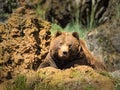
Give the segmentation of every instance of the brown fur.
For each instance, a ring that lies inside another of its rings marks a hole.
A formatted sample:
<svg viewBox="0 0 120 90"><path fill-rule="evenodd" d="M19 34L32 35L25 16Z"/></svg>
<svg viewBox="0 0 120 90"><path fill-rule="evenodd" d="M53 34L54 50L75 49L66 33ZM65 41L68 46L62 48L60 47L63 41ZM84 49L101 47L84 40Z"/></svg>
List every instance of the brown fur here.
<svg viewBox="0 0 120 90"><path fill-rule="evenodd" d="M41 68L45 67L50 66L61 69L64 69L72 67L79 65L86 65L98 70L98 69L101 70L105 70L105 65L94 57L87 48L84 41L80 39L79 40L79 36L77 32L70 33L64 32L58 32L54 35L56 36L52 39L50 46L50 49L48 54L43 62L41 63L40 68Z"/></svg>

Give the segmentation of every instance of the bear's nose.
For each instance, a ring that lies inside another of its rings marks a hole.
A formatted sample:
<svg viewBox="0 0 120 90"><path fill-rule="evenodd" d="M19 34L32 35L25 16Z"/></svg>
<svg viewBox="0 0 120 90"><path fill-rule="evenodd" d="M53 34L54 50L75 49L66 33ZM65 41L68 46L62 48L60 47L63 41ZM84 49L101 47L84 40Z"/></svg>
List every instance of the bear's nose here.
<svg viewBox="0 0 120 90"><path fill-rule="evenodd" d="M63 55L66 56L67 55L67 51L63 51Z"/></svg>

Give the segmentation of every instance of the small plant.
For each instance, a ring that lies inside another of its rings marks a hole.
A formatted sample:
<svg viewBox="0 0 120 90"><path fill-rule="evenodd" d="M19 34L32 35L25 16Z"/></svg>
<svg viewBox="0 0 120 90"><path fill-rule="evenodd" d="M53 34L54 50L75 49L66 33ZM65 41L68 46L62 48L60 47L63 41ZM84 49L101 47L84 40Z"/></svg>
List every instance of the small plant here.
<svg viewBox="0 0 120 90"><path fill-rule="evenodd" d="M58 29L58 31L62 31L64 30L60 27L62 26L57 25L59 24L53 23L51 25L51 30L50 30L53 35Z"/></svg>
<svg viewBox="0 0 120 90"><path fill-rule="evenodd" d="M95 26L95 13L97 6L97 4L95 4L95 0L92 0L92 4L91 9L90 19L88 20L90 20L88 24L88 28L91 29Z"/></svg>
<svg viewBox="0 0 120 90"><path fill-rule="evenodd" d="M26 90L26 77L24 76L20 76L22 75L18 76L15 80L15 85L13 86L9 86L11 85L7 86L7 90Z"/></svg>
<svg viewBox="0 0 120 90"><path fill-rule="evenodd" d="M87 85L84 90L95 90L95 88L91 85Z"/></svg>
<svg viewBox="0 0 120 90"><path fill-rule="evenodd" d="M35 89L33 90L65 90L67 89L63 86L65 85L58 86L57 84L53 85L49 83L44 82L46 83L40 82L36 84L35 85Z"/></svg>
<svg viewBox="0 0 120 90"><path fill-rule="evenodd" d="M0 66L0 72L2 70L2 66Z"/></svg>
<svg viewBox="0 0 120 90"><path fill-rule="evenodd" d="M46 83L40 82L36 84L35 85L35 90L41 90L39 89L44 90L50 90L52 88Z"/></svg>
<svg viewBox="0 0 120 90"><path fill-rule="evenodd" d="M41 19L45 19L45 10L43 9L42 8L39 3L38 3L36 7L36 13L41 17L43 18Z"/></svg>
<svg viewBox="0 0 120 90"><path fill-rule="evenodd" d="M26 86L26 77L24 76L18 76L15 81L15 89L20 90L24 90Z"/></svg>
<svg viewBox="0 0 120 90"><path fill-rule="evenodd" d="M71 78L78 77L79 77L80 73L80 71L76 70L72 69L74 70L71 69L72 71L70 75Z"/></svg>
<svg viewBox="0 0 120 90"><path fill-rule="evenodd" d="M87 31L87 29L82 28L82 26L79 22L73 21L72 22L68 24L64 30L68 32L78 32L80 37L81 38L85 39L85 35Z"/></svg>
<svg viewBox="0 0 120 90"><path fill-rule="evenodd" d="M115 90L120 90L120 78L116 77L118 78L115 77L113 77L111 78L114 84L114 86Z"/></svg>
<svg viewBox="0 0 120 90"><path fill-rule="evenodd" d="M120 2L119 2L117 3L116 4L116 8L115 6L116 14L116 19L119 19L120 17Z"/></svg>
<svg viewBox="0 0 120 90"><path fill-rule="evenodd" d="M116 81L115 90L120 90L120 79Z"/></svg>
<svg viewBox="0 0 120 90"><path fill-rule="evenodd" d="M107 77L112 78L112 77L108 72L104 71L100 72L100 74Z"/></svg>

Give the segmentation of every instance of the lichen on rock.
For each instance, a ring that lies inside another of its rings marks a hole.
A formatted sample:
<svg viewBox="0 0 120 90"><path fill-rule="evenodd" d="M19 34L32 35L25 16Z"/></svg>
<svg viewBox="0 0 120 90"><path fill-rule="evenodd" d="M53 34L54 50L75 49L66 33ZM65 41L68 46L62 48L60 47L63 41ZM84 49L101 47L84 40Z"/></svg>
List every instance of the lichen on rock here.
<svg viewBox="0 0 120 90"><path fill-rule="evenodd" d="M85 66L79 66L77 67L64 70L60 70L50 67L49 67L42 69L38 70L39 80L41 80L37 83L40 84L38 85L43 84L42 88L44 89L42 90L45 90L45 85L46 83L49 89L50 90L55 90L59 89L61 90L62 87L62 90L86 90L88 88L92 88L92 90L106 90L106 89L110 90L114 90L114 86L112 82L109 78L99 74L94 71L91 67ZM39 89L41 88L37 87L35 88ZM56 88L58 89L55 89Z"/></svg>

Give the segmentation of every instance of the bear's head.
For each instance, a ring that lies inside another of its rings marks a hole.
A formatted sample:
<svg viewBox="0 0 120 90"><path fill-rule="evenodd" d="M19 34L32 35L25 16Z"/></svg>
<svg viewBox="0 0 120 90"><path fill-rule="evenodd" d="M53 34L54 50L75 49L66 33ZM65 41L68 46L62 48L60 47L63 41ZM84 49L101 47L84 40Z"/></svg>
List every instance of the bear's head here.
<svg viewBox="0 0 120 90"><path fill-rule="evenodd" d="M65 32L63 32L57 31L54 37L51 42L50 47L50 55L51 57L59 62L60 60L60 62L63 61L64 62L65 60L65 62L70 60L76 57L76 55L78 55L80 49L80 45L79 34L76 32L71 33Z"/></svg>

